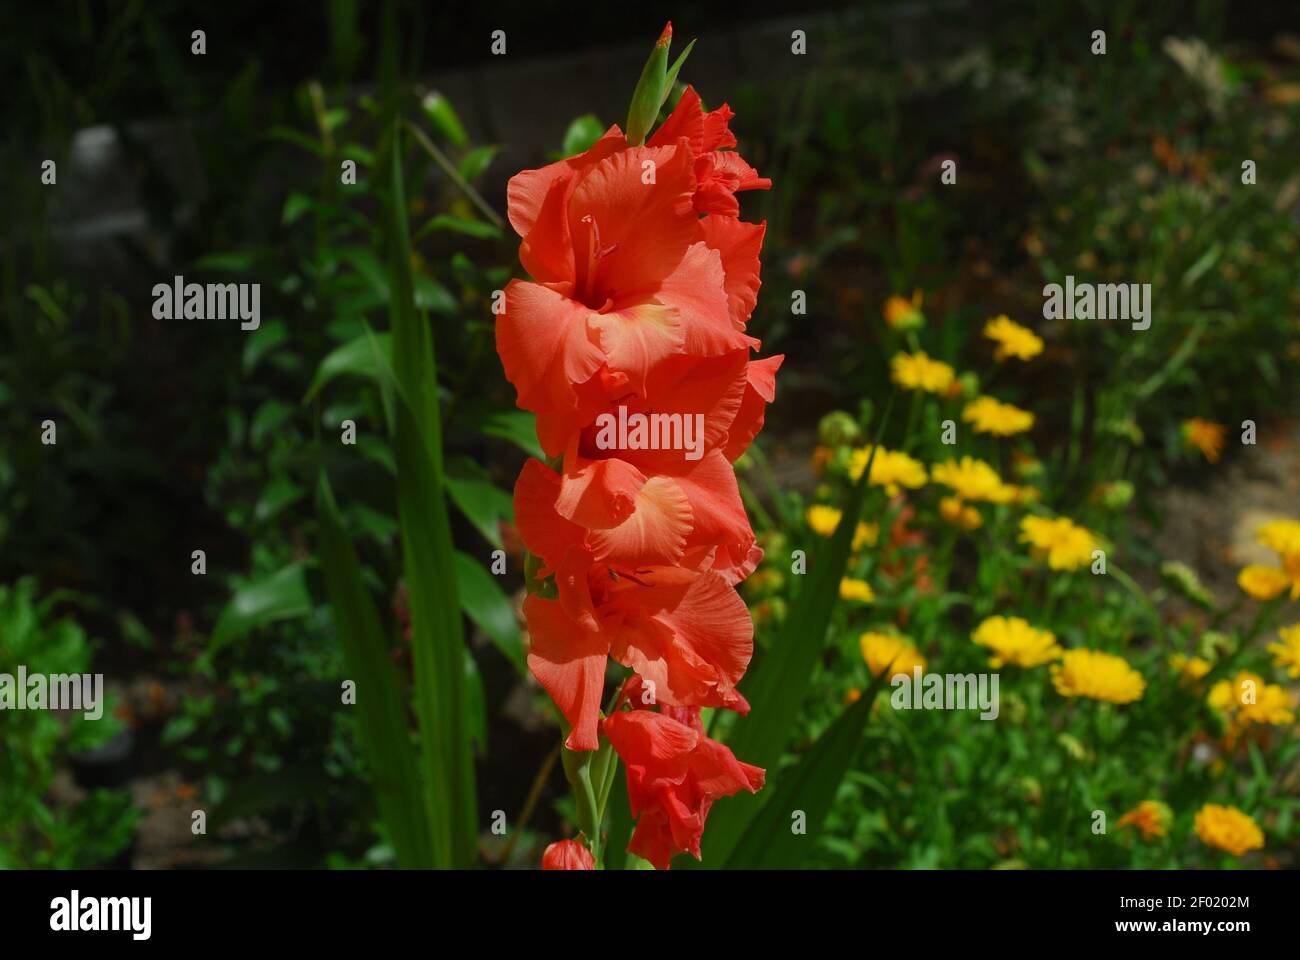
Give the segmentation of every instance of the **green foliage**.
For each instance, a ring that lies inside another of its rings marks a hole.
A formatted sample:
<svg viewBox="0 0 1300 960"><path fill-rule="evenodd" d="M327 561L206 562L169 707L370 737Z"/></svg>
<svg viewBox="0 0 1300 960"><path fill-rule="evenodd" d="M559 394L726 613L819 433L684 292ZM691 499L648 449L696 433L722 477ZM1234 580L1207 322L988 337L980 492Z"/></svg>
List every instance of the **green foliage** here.
<svg viewBox="0 0 1300 960"><path fill-rule="evenodd" d="M103 716L92 720L79 713L62 714L46 710L5 710L0 725L0 868L85 868L105 864L130 844L137 815L126 793L97 789L75 802L54 802L49 795L55 776L70 756L106 743L122 730L110 702L100 704ZM21 665L29 675L78 675L92 672L92 647L81 627L72 618L54 618L53 609L60 597L56 594L38 600L35 580L28 578L0 586L0 673L14 677Z"/></svg>

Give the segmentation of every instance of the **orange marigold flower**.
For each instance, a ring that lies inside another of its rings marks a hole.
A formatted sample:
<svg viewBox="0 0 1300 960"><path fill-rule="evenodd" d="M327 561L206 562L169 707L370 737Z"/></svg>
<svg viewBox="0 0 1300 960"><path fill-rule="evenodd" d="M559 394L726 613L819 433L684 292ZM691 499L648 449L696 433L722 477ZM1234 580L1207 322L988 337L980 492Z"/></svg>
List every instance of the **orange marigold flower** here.
<svg viewBox="0 0 1300 960"><path fill-rule="evenodd" d="M885 303L883 313L886 322L891 328L904 331L917 329L924 324L925 319L920 309L922 301L922 293L918 290L913 293L911 300L897 295L890 296Z"/></svg>
<svg viewBox="0 0 1300 960"><path fill-rule="evenodd" d="M1263 849L1265 836L1254 819L1236 807L1216 804L1206 804L1196 813L1195 826L1198 837L1208 846L1239 856L1256 849Z"/></svg>
<svg viewBox="0 0 1300 960"><path fill-rule="evenodd" d="M1131 810L1122 815L1117 822L1117 828L1134 827L1140 832L1143 840L1149 841L1166 836L1172 820L1172 812L1166 804L1152 800L1144 800Z"/></svg>
<svg viewBox="0 0 1300 960"><path fill-rule="evenodd" d="M1223 425L1197 417L1193 417L1182 422L1182 435L1185 443L1201 451L1207 461L1213 464L1219 461L1224 445L1225 429Z"/></svg>

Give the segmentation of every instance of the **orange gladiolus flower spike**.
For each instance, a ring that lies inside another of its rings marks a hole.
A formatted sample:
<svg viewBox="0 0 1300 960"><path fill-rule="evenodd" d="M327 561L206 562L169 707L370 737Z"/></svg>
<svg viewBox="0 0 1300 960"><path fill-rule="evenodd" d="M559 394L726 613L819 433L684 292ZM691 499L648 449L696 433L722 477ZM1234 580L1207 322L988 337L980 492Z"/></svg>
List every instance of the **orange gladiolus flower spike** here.
<svg viewBox="0 0 1300 960"><path fill-rule="evenodd" d="M750 709L737 689L753 653L753 620L735 588L762 560L732 468L762 427L782 358L750 359L760 344L745 332L758 297L765 225L740 221L737 192L772 186L738 155L727 105L706 113L695 90L688 86L671 114L644 145L631 145L616 125L581 154L514 176L507 189L509 222L520 238L519 257L529 277L510 281L496 326L496 346L520 407L535 414L539 442L553 466L529 459L514 491L515 524L522 543L536 558L523 611L529 633L528 665L570 725L568 750L597 750L602 732L625 759L636 829L630 849L664 869L677 852L698 853L709 805L742 789L759 790L764 774L706 736L699 722L700 708ZM632 670L617 712L601 715L609 658ZM543 861L548 868L584 868L591 853L574 840L549 847ZM653 113L656 53L631 112L639 139ZM659 42L671 40L671 23Z"/></svg>

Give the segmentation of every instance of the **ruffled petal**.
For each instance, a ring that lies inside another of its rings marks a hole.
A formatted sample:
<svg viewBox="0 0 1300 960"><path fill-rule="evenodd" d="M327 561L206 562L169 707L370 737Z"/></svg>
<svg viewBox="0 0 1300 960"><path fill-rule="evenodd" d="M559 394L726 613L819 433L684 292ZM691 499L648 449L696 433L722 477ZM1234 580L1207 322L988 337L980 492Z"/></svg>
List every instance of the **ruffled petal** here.
<svg viewBox="0 0 1300 960"><path fill-rule="evenodd" d="M722 577L710 570L695 577L688 584L636 589L618 600L624 607L635 607L612 640L611 652L614 657L634 669L640 677L655 684L656 697L661 703L677 706L719 706L746 712L749 706L735 689L752 656L753 623L743 602Z"/></svg>
<svg viewBox="0 0 1300 960"><path fill-rule="evenodd" d="M746 387L742 403L732 424L724 454L728 461L733 462L743 454L764 424L766 405L775 400L775 377L784 359L784 355L778 355L764 359L749 362L747 366Z"/></svg>
<svg viewBox="0 0 1300 960"><path fill-rule="evenodd" d="M638 291L651 291L678 266L695 236L697 219L691 211L695 182L690 146L680 140L675 146L629 148L604 159L585 172L569 200L569 224L577 252L576 287L587 302L597 305L614 296L630 297Z"/></svg>
<svg viewBox="0 0 1300 960"><path fill-rule="evenodd" d="M519 407L536 412L553 408L572 409L576 404L575 384L589 380L600 368L606 358L588 327L591 310L567 296L565 289L513 279L505 290L506 311L496 321L496 343L507 378L517 389Z"/></svg>
<svg viewBox="0 0 1300 960"><path fill-rule="evenodd" d="M567 213L569 199L582 173L606 157L626 147L626 141L618 127L613 125L591 148L581 154L536 170L524 170L511 179L507 187L508 216L512 225L523 240L520 246L520 261L534 279L543 282L573 281L575 272L575 256Z"/></svg>
<svg viewBox="0 0 1300 960"><path fill-rule="evenodd" d="M617 125L613 125L587 151L537 169L524 170L510 178L507 187L508 219L518 235L525 238L542 218L546 201L556 190L558 184L626 146L624 135Z"/></svg>
<svg viewBox="0 0 1300 960"><path fill-rule="evenodd" d="M657 300L674 308L682 319L683 346L685 354L698 357L712 356L759 345L757 341L741 332L741 328L732 322L724 263L721 252L703 241L692 245L674 271L662 281L655 295Z"/></svg>
<svg viewBox="0 0 1300 960"><path fill-rule="evenodd" d="M516 528L528 550L545 560L548 565L554 566L570 548L581 544L585 532L582 527L560 516L554 507L560 488L560 476L537 460L530 458L525 464L515 485L513 501Z"/></svg>
<svg viewBox="0 0 1300 960"><path fill-rule="evenodd" d="M761 283L760 276L761 264L759 255L765 234L766 223L753 224L730 217L707 216L700 221L704 242L719 253L725 273L725 287L731 319L738 328L743 328L748 321L756 304Z"/></svg>
<svg viewBox="0 0 1300 960"><path fill-rule="evenodd" d="M652 147L663 147L675 145L680 138L687 140L694 156L700 156L705 152L704 139L705 121L700 97L693 87L688 85L683 92L671 114L649 139L646 145Z"/></svg>
<svg viewBox="0 0 1300 960"><path fill-rule="evenodd" d="M602 632L586 630L567 616L558 602L532 595L525 599L524 612L530 636L530 646L527 659L531 672L546 690L572 727L565 745L572 750L595 750L598 746L598 725L609 644Z"/></svg>
<svg viewBox="0 0 1300 960"><path fill-rule="evenodd" d="M710 545L719 548L714 568L720 570L745 563L754 542L754 536L748 520L733 469L723 453L715 450L685 471L674 476L690 504L695 523L687 547Z"/></svg>
<svg viewBox="0 0 1300 960"><path fill-rule="evenodd" d="M675 356L657 366L647 381L645 398L629 394L607 402L589 417L579 439L579 450L595 458L616 449L618 457L639 467L644 473L679 472L712 451L727 445L729 432L741 410L747 387L746 373L748 349L708 358ZM646 437L661 441L666 434L673 442L665 449L631 449L629 441L635 438L633 426L645 417ZM618 423L626 421L629 435L625 438L614 436Z"/></svg>
<svg viewBox="0 0 1300 960"><path fill-rule="evenodd" d="M672 564L683 556L687 536L692 530L692 515L689 503L673 479L666 477L650 477L636 494L634 511L617 527L591 532L587 541L597 560L613 565Z"/></svg>
<svg viewBox="0 0 1300 960"><path fill-rule="evenodd" d="M600 460L575 460L562 477L555 507L559 515L588 530L613 528L624 522L632 513L636 506L636 497L648 479L639 469L624 460L611 458Z"/></svg>
<svg viewBox="0 0 1300 960"><path fill-rule="evenodd" d="M644 396L646 379L654 368L668 358L682 352L685 341L682 317L679 311L662 303L651 301L590 316L590 324L597 332L610 369L623 375L625 388L638 395Z"/></svg>

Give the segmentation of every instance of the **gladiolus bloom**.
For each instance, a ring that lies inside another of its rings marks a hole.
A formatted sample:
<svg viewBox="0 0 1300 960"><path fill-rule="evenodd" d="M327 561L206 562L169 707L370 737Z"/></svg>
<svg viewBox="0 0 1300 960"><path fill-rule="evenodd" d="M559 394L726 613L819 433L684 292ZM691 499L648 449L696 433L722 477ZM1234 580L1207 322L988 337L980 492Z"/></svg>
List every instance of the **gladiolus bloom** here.
<svg viewBox="0 0 1300 960"><path fill-rule="evenodd" d="M583 844L576 840L568 839L550 844L543 853L542 870L595 870L594 856Z"/></svg>
<svg viewBox="0 0 1300 960"><path fill-rule="evenodd" d="M726 746L706 737L697 708L657 711L642 709L615 712L603 722L604 731L626 766L631 812L640 818L628 849L660 869L668 869L672 856L685 851L700 859L700 841L712 802L745 789L754 793L764 785L764 770L738 761ZM635 703L640 698L634 694L627 698Z"/></svg>
<svg viewBox="0 0 1300 960"><path fill-rule="evenodd" d="M631 145L616 125L582 154L514 176L508 186L509 221L521 238L520 259L530 278L510 281L496 326L497 348L520 407L535 414L538 439L549 461L528 460L514 492L515 527L532 557L524 614L529 632L528 665L571 726L565 745L572 751L597 750L603 732L626 761L632 811L640 817L630 849L664 869L676 852L699 853L704 822L713 800L762 785L763 774L702 733L700 708L750 709L736 688L753 654L753 621L736 589L763 557L745 513L733 467L762 426L782 357L750 359L760 344L745 332L760 286L760 251L766 225L740 221L736 192L772 186L738 155L726 104L706 114L696 91L688 86L670 116L643 145ZM608 659L632 670L617 712L601 717ZM631 689L652 691L656 710L627 709Z"/></svg>

